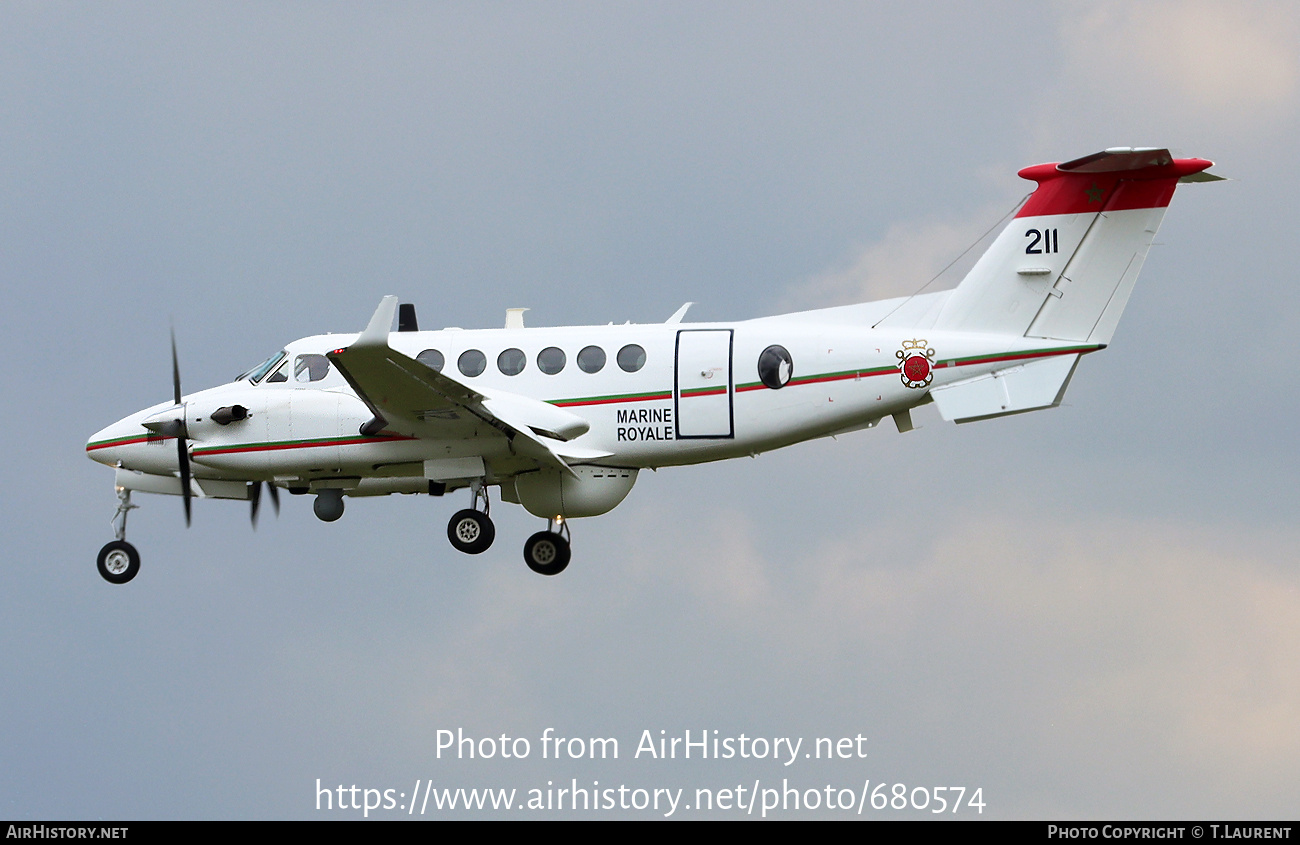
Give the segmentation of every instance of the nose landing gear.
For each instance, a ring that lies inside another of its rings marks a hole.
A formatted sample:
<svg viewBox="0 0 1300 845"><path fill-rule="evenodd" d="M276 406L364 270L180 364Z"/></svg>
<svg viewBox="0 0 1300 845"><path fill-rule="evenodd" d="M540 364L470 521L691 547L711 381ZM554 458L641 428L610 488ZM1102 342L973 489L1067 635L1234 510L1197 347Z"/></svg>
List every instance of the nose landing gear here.
<svg viewBox="0 0 1300 845"><path fill-rule="evenodd" d="M100 574L107 581L114 584L124 584L132 580L138 573L140 565L140 556L134 546L125 541L126 520L129 510L139 507L131 503L130 490L119 487L117 493L119 503L112 522L116 539L102 547L97 558L97 567Z"/></svg>

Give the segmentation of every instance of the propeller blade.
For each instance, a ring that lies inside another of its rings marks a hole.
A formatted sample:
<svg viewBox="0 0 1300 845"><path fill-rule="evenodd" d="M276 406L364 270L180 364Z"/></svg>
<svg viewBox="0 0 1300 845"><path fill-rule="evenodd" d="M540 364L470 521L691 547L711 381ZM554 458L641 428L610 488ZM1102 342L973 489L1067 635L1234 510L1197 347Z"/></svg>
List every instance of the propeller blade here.
<svg viewBox="0 0 1300 845"><path fill-rule="evenodd" d="M249 482L249 497L251 504L251 521L254 531L257 526L261 488L263 483L259 481Z"/></svg>
<svg viewBox="0 0 1300 845"><path fill-rule="evenodd" d="M264 483L259 481L249 482L249 497L251 504L251 520L255 530L257 526L262 488ZM265 485L277 517L280 511L280 505L277 487L272 483L266 481Z"/></svg>
<svg viewBox="0 0 1300 845"><path fill-rule="evenodd" d="M171 346L173 369L174 401L176 405L181 405L181 390L177 351L175 338L174 327L171 331Z"/></svg>
<svg viewBox="0 0 1300 845"><path fill-rule="evenodd" d="M192 496L191 485L191 473L186 440L182 437L177 437L178 459L187 528L191 523L191 500Z"/></svg>
<svg viewBox="0 0 1300 845"><path fill-rule="evenodd" d="M184 408L181 401L181 390L179 368L174 328L170 330L173 371L174 404L182 409L180 419L167 427L169 434L176 437L178 452L178 461L182 490L182 494L187 527L191 526L191 471L186 439L187 435L184 419Z"/></svg>

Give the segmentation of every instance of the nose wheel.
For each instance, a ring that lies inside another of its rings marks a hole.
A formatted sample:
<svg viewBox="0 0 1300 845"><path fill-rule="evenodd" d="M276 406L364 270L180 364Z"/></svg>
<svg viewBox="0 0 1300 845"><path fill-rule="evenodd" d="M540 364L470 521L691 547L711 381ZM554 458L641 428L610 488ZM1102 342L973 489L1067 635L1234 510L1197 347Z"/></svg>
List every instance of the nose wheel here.
<svg viewBox="0 0 1300 845"><path fill-rule="evenodd" d="M114 584L124 584L130 581L138 574L140 563L139 553L134 546L123 540L115 540L106 544L98 553L97 566L100 575L107 581Z"/></svg>

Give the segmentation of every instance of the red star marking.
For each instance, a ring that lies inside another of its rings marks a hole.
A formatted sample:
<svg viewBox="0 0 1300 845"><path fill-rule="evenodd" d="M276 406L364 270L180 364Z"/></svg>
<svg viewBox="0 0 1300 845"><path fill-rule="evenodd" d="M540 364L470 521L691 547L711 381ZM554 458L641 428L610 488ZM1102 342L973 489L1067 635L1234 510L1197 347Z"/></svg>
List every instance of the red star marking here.
<svg viewBox="0 0 1300 845"><path fill-rule="evenodd" d="M930 372L930 364L924 355L915 355L910 357L904 362L903 373L910 381L917 382L925 381Z"/></svg>

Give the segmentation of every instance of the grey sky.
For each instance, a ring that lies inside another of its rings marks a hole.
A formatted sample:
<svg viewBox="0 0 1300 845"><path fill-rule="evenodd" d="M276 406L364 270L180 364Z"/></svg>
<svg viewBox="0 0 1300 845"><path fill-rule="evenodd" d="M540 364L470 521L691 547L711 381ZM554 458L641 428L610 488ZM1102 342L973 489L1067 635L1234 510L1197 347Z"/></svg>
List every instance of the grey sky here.
<svg viewBox="0 0 1300 845"><path fill-rule="evenodd" d="M1050 4L6 4L0 7L0 320L10 353L2 415L12 442L2 518L11 554L1 593L0 818L315 817L315 782L408 790L421 777L449 786L544 787L546 782L657 787L890 783L981 786L989 817L1288 817L1300 798L1300 585L1294 432L1300 386L1290 360L1300 316L1294 281L1300 17L1288 4ZM254 534L239 503L199 502L189 531L173 498L140 496L128 534L144 556L141 576L124 589L102 583L92 563L114 508L110 473L83 457L84 440L101 426L170 395L168 327L174 320L186 390L222 383L297 336L360 329L384 293L417 303L423 326L498 327L507 307L528 306L531 325L662 320L689 299L694 320L732 319L915 290L1028 191L1017 169L1117 145L1167 145L1238 181L1180 187L1112 347L1082 363L1061 410L957 427L918 413L921 429L901 436L888 427L727 464L646 473L617 511L574 524L574 564L555 580L528 573L518 547L540 524L517 508L497 508L498 544L476 560L448 548L444 522L461 499L354 500L341 522L325 525L296 497ZM642 730L802 737L868 735L867 761L651 761L630 759ZM436 760L437 729L530 738L527 761ZM543 762L537 740L547 726L566 736L617 736L620 761Z"/></svg>

